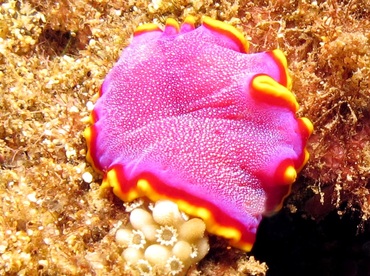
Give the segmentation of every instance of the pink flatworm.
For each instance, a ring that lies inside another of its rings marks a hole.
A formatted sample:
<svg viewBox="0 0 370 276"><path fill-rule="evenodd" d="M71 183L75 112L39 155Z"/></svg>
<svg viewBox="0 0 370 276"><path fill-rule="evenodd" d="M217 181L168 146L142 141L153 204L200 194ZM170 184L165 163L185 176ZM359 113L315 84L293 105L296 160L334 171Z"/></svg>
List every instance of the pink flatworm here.
<svg viewBox="0 0 370 276"><path fill-rule="evenodd" d="M305 147L307 140L313 129L310 121L305 118L297 118L295 114L299 106L290 90L291 80L287 72L287 63L284 55L280 50L251 54L246 54L249 45L243 35L233 27L205 16L201 27L194 28L194 18L188 17L180 27L174 19L168 19L163 31L155 24L146 24L138 27L131 42L104 80L97 102L91 116L92 125L84 131L88 146L88 159L96 169L104 174L103 187L112 187L115 194L124 201L131 201L140 197L146 197L153 201L169 199L177 203L180 209L190 215L203 218L209 232L222 236L230 240L231 245L247 251L251 249L262 214L270 213L280 208L284 197L288 194L297 174L308 160L309 155Z"/></svg>

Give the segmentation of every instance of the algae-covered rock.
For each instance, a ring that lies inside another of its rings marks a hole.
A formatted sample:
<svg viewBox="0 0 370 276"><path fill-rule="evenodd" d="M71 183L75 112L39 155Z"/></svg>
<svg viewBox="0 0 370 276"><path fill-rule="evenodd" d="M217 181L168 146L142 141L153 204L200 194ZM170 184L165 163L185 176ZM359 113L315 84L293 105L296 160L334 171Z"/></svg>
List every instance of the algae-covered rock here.
<svg viewBox="0 0 370 276"><path fill-rule="evenodd" d="M87 124L90 111L103 79L129 41L134 29L141 23L163 23L169 16L181 21L189 14L197 18L207 15L232 24L246 35L254 52L279 48L287 54L290 71L293 77L293 88L301 107L299 115L308 117L314 122L315 130L310 141L311 158L297 182L281 213L263 222L255 249L249 254L230 248L224 240L210 236L210 253L196 266L191 268L190 275L264 275L269 267L271 275L282 274L289 265L297 274L304 273L306 268L325 263L328 273L355 270L369 274L368 261L369 208L370 126L369 72L370 56L369 37L370 32L369 9L366 1L184 1L163 0L159 1L17 1L7 0L0 3L0 194L2 215L0 219L0 275L123 275L125 262L115 238L118 222L128 222L128 214L120 201L110 193L101 195L99 189L101 178L85 160L86 148L82 133ZM291 252L288 266L278 257L286 256L285 252ZM342 229L337 236L334 229Z"/></svg>

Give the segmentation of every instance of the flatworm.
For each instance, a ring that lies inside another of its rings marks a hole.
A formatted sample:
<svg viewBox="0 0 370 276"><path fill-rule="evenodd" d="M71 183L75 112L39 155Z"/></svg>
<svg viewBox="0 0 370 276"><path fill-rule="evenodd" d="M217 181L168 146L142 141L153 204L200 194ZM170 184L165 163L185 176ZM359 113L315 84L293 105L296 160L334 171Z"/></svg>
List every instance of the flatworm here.
<svg viewBox="0 0 370 276"><path fill-rule="evenodd" d="M297 175L308 160L309 154L305 148L307 140L313 129L311 122L306 118L296 118L298 104L291 90L291 79L288 74L286 58L280 50L248 54L248 42L241 33L231 26L208 17L204 18L201 26L195 29L193 17L188 17L181 26L173 19L168 19L163 32L155 23L138 26L131 43L124 51L103 82L97 102L91 116L91 125L84 132L88 147L87 158L93 167L104 174L102 187L112 187L115 194L124 201L131 201L140 197L146 197L153 201L168 199L176 202L181 210L190 215L200 217L206 222L208 232L228 238L233 246L249 251L254 243L257 228L263 215L279 209Z"/></svg>

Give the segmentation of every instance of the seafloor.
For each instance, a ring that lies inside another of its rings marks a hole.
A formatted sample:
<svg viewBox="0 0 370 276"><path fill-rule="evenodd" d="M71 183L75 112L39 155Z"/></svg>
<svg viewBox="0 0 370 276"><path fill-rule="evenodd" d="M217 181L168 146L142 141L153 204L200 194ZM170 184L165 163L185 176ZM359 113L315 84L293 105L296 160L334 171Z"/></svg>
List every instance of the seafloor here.
<svg viewBox="0 0 370 276"><path fill-rule="evenodd" d="M132 32L139 23L149 22L163 23L169 16L181 21L189 14L199 19L206 15L228 22L244 33L251 44L251 53L279 48L286 52L293 81L293 90L300 104L299 115L309 117L315 125L315 130L309 142L310 160L303 170L281 212L262 221L257 240L251 253L247 254L231 248L221 239L211 236L211 250L204 260L189 271L190 275L370 275L370 141L370 0L324 1L225 1L197 1L155 0L151 1L65 0L59 1L32 0L28 1L0 1L0 192L2 215L0 219L0 275L129 275L130 271L125 271L120 251L114 240L113 229L117 222L128 220L121 202L111 194L100 196L99 189L101 178L85 160L86 145L82 135L93 102L104 77L129 41Z"/></svg>

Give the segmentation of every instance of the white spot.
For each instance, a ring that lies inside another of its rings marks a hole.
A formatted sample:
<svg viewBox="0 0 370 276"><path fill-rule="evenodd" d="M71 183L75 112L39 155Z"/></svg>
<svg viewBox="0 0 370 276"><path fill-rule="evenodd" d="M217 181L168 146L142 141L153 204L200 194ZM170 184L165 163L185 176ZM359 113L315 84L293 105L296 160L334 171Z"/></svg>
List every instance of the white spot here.
<svg viewBox="0 0 370 276"><path fill-rule="evenodd" d="M34 193L30 193L32 194L27 195L27 199L31 202L36 202L37 201L36 194Z"/></svg>
<svg viewBox="0 0 370 276"><path fill-rule="evenodd" d="M88 111L92 111L94 108L94 104L90 101L89 100L86 104L86 106L88 110Z"/></svg>
<svg viewBox="0 0 370 276"><path fill-rule="evenodd" d="M77 107L76 106L72 106L69 110L69 112L74 113L78 113L79 111Z"/></svg>
<svg viewBox="0 0 370 276"><path fill-rule="evenodd" d="M93 179L93 178L92 174L88 172L84 172L82 176L83 181L87 183L91 183Z"/></svg>

